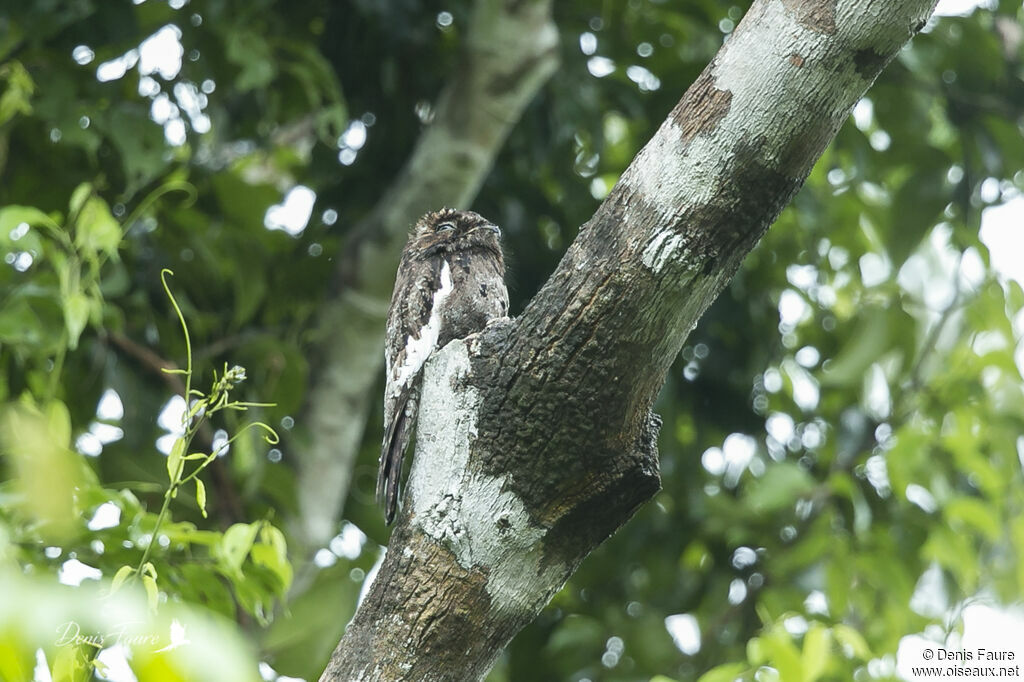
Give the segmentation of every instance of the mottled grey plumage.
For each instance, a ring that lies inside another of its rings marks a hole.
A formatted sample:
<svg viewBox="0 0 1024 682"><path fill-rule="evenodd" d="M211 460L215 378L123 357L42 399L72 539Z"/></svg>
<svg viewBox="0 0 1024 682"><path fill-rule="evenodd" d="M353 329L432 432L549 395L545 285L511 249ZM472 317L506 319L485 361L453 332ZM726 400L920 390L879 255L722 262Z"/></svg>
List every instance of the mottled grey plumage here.
<svg viewBox="0 0 1024 682"><path fill-rule="evenodd" d="M504 279L504 264L497 227L475 212L443 209L425 215L417 222L403 251L388 315L385 345L386 369L386 386L384 402L384 432L377 486L377 502L383 505L386 521L391 523L396 513L402 464L418 408L421 375L427 358L450 341L480 331L491 319L506 316L508 308L508 297Z"/></svg>

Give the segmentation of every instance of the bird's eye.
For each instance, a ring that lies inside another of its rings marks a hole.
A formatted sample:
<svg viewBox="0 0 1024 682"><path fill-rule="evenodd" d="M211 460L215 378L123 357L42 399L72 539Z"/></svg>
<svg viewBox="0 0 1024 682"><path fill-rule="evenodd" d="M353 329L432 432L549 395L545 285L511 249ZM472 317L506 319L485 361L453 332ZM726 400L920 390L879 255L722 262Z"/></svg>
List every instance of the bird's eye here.
<svg viewBox="0 0 1024 682"><path fill-rule="evenodd" d="M436 232L445 232L450 231L455 229L454 223L450 222L443 222L436 227Z"/></svg>

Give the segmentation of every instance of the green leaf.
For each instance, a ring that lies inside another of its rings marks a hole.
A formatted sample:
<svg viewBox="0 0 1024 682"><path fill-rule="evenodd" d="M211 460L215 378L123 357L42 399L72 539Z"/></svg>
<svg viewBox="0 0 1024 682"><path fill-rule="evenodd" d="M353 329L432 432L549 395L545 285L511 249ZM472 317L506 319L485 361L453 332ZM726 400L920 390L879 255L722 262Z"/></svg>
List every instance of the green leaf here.
<svg viewBox="0 0 1024 682"><path fill-rule="evenodd" d="M983 439L986 432L981 419L968 408L958 408L946 417L941 437L943 445L953 453L956 464L960 471L974 479L976 487L985 494L996 499L1001 497L1008 482L1005 475L995 467L990 459L983 451Z"/></svg>
<svg viewBox="0 0 1024 682"><path fill-rule="evenodd" d="M86 182L78 185L72 193L69 202L69 215L73 216L79 213L92 193L93 189L92 184Z"/></svg>
<svg viewBox="0 0 1024 682"><path fill-rule="evenodd" d="M279 580L278 594L283 597L291 585L293 574L293 570L287 558L286 542L282 532L268 523L260 530L261 542L253 546L251 551L253 563L268 568Z"/></svg>
<svg viewBox="0 0 1024 682"><path fill-rule="evenodd" d="M78 214L75 226L75 245L84 251L89 256L104 254L112 258L117 259L117 252L122 236L121 226L113 216L106 202L98 196L91 196L86 200L84 205Z"/></svg>
<svg viewBox="0 0 1024 682"><path fill-rule="evenodd" d="M1018 281L1011 279L1006 282L1006 297L1007 303L1011 311L1015 312L1024 307L1024 289Z"/></svg>
<svg viewBox="0 0 1024 682"><path fill-rule="evenodd" d="M787 682L804 680L804 673L800 654L785 629L777 628L768 635L760 638L767 664L777 669L781 679Z"/></svg>
<svg viewBox="0 0 1024 682"><path fill-rule="evenodd" d="M943 153L934 149L926 149L916 162L915 170L896 191L892 201L890 219L892 228L889 232L887 247L896 272L927 233L940 219L942 210L952 198L951 193L945 186L945 176L951 160Z"/></svg>
<svg viewBox="0 0 1024 682"><path fill-rule="evenodd" d="M53 400L46 405L46 414L47 426L49 430L49 436L52 442L59 445L64 448L70 447L71 437L71 419L69 411L66 405L62 402L58 400Z"/></svg>
<svg viewBox="0 0 1024 682"><path fill-rule="evenodd" d="M889 346L889 318L887 310L880 308L871 308L861 312L856 327L848 336L841 350L829 363L819 378L823 387L840 387L859 386L868 367L879 359Z"/></svg>
<svg viewBox="0 0 1024 682"><path fill-rule="evenodd" d="M218 546L221 542L223 537L221 533L214 531L210 531L194 530L186 534L187 541L191 544L207 546L212 548Z"/></svg>
<svg viewBox="0 0 1024 682"><path fill-rule="evenodd" d="M65 297L63 304L65 323L68 335L68 347L71 351L76 349L80 337L88 322L91 309L91 300L84 293L76 292Z"/></svg>
<svg viewBox="0 0 1024 682"><path fill-rule="evenodd" d="M748 666L744 663L730 663L717 666L713 668L700 677L697 682L732 682L740 675L747 670ZM651 682L656 682L654 678ZM670 678L662 678L667 680Z"/></svg>
<svg viewBox="0 0 1024 682"><path fill-rule="evenodd" d="M1024 517L1017 517L1010 525L1010 531L1011 543L1015 550L1016 558L1016 570L1017 594L1024 594Z"/></svg>
<svg viewBox="0 0 1024 682"><path fill-rule="evenodd" d="M262 225L267 209L281 199L281 193L274 185L263 182L249 182L243 179L245 159L236 165L244 167L216 174L212 179L214 191L224 216L238 226Z"/></svg>
<svg viewBox="0 0 1024 682"><path fill-rule="evenodd" d="M14 632L9 631L0 637L0 680L26 680L32 678L32 658L26 651L18 652L18 638Z"/></svg>
<svg viewBox="0 0 1024 682"><path fill-rule="evenodd" d="M872 511L858 484L851 475L845 472L839 471L829 476L828 483L836 495L841 495L845 497L852 503L854 514L854 520L853 527L858 536L863 536L871 528Z"/></svg>
<svg viewBox="0 0 1024 682"><path fill-rule="evenodd" d="M841 556L833 556L825 565L826 592L830 609L837 613L845 613L849 605L850 595L852 590L851 583L855 580L851 574L853 566Z"/></svg>
<svg viewBox="0 0 1024 682"><path fill-rule="evenodd" d="M80 650L78 646L68 645L58 649L53 665L51 676L53 682L77 682L83 678L82 673L84 669Z"/></svg>
<svg viewBox="0 0 1024 682"><path fill-rule="evenodd" d="M815 483L811 476L800 466L791 462L772 463L760 478L750 480L746 485L744 498L747 506L755 513L770 513L791 506L800 498L813 490Z"/></svg>
<svg viewBox="0 0 1024 682"><path fill-rule="evenodd" d="M316 128L318 137L326 144L332 145L347 125L347 112L335 72L321 51L306 41L290 41L281 45L293 59L284 61L282 68L300 84L306 95L307 106L316 113ZM279 59L275 63L283 62Z"/></svg>
<svg viewBox="0 0 1024 682"><path fill-rule="evenodd" d="M291 584L293 576L293 570L286 558L281 556L271 547L261 544L255 544L251 550L252 559L255 564L269 569L278 579L278 584L275 592L282 597L286 594Z"/></svg>
<svg viewBox="0 0 1024 682"><path fill-rule="evenodd" d="M767 653L763 645L761 637L752 637L747 641L746 648L746 655L751 664L758 666L764 663L767 659Z"/></svg>
<svg viewBox="0 0 1024 682"><path fill-rule="evenodd" d="M981 569L974 546L973 540L964 534L956 532L946 526L937 526L932 528L928 538L920 550L923 559L936 561L955 575L960 584L960 589L969 592L976 589L979 576Z"/></svg>
<svg viewBox="0 0 1024 682"><path fill-rule="evenodd" d="M815 682L824 672L829 661L831 644L831 635L828 629L819 623L813 623L805 635L801 659L805 682Z"/></svg>
<svg viewBox="0 0 1024 682"><path fill-rule="evenodd" d="M111 594L117 591L127 578L134 573L134 567L127 565L123 565L116 573L112 581L110 589Z"/></svg>
<svg viewBox="0 0 1024 682"><path fill-rule="evenodd" d="M221 564L229 574L240 576L242 564L252 548L261 522L250 524L235 524L226 530L216 551Z"/></svg>
<svg viewBox="0 0 1024 682"><path fill-rule="evenodd" d="M193 524L185 522L164 524L164 532L172 543L180 544L194 544L212 547L218 544L223 534L215 531L197 530Z"/></svg>
<svg viewBox="0 0 1024 682"><path fill-rule="evenodd" d="M287 556L287 545L285 536L281 530L269 523L265 523L260 531L260 541L272 547L283 556Z"/></svg>
<svg viewBox="0 0 1024 682"><path fill-rule="evenodd" d="M182 474L184 463L183 457L186 447L186 443L184 437L178 437L175 441L169 454L166 464L170 482L175 483L180 480Z"/></svg>
<svg viewBox="0 0 1024 682"><path fill-rule="evenodd" d="M10 205L0 209L0 244L10 244L10 234L12 230L22 223L32 226L45 225L56 227L55 222L44 212L34 207L17 205Z"/></svg>
<svg viewBox="0 0 1024 682"><path fill-rule="evenodd" d="M832 627L832 632L836 640L842 645L850 650L854 657L863 660L870 660L873 656L871 650L863 636L860 632L851 627L844 624L837 624Z"/></svg>
<svg viewBox="0 0 1024 682"><path fill-rule="evenodd" d="M149 102L124 101L120 101L107 112L96 112L97 125L112 132L109 139L117 149L124 167L127 184L123 195L129 198L140 188L148 184L164 172L169 163L166 143L162 127L154 125L149 118Z"/></svg>
<svg viewBox="0 0 1024 682"><path fill-rule="evenodd" d="M196 500L202 515L205 519L207 517L206 504L207 499L205 486L202 480L198 476L195 480L196 486Z"/></svg>
<svg viewBox="0 0 1024 682"><path fill-rule="evenodd" d="M945 505L944 514L952 527L957 528L961 523L977 531L991 542L997 542L1002 534L1002 524L995 509L978 498L961 496L951 500Z"/></svg>
<svg viewBox="0 0 1024 682"><path fill-rule="evenodd" d="M14 295L4 302L0 309L0 342L14 346L23 346L41 353L56 352L57 348L63 346L64 323L61 317L62 309L55 305L53 300Z"/></svg>
<svg viewBox="0 0 1024 682"><path fill-rule="evenodd" d="M210 566L195 564L183 564L180 569L185 582L182 588L184 596L190 601L200 603L212 610L230 619L234 619L236 606L230 592L222 579Z"/></svg>
<svg viewBox="0 0 1024 682"><path fill-rule="evenodd" d="M156 581L151 577L147 575L143 575L141 579L147 595L148 604L150 609L155 612L159 602L159 591Z"/></svg>
<svg viewBox="0 0 1024 682"><path fill-rule="evenodd" d="M319 138L323 141L336 140L339 134L344 131L348 120L348 110L343 102L338 102L321 108L316 112L316 127Z"/></svg>
<svg viewBox="0 0 1024 682"><path fill-rule="evenodd" d="M262 582L245 574L240 573L232 578L232 582L236 598L239 604L245 611L254 616L261 625L267 625L271 621L268 617L269 607L273 601L273 597Z"/></svg>
<svg viewBox="0 0 1024 682"><path fill-rule="evenodd" d="M30 115L33 110L31 102L36 86L27 69L17 60L9 60L0 67L0 80L7 82L0 95L0 127L19 114Z"/></svg>
<svg viewBox="0 0 1024 682"><path fill-rule="evenodd" d="M233 307L233 321L235 325L241 326L252 318L266 298L268 292L266 279L260 278L243 277L233 279L235 294L235 303Z"/></svg>
<svg viewBox="0 0 1024 682"><path fill-rule="evenodd" d="M267 40L262 36L252 31L233 30L226 37L226 55L229 61L241 67L234 86L241 92L264 87L270 83L276 75L277 71L276 65Z"/></svg>

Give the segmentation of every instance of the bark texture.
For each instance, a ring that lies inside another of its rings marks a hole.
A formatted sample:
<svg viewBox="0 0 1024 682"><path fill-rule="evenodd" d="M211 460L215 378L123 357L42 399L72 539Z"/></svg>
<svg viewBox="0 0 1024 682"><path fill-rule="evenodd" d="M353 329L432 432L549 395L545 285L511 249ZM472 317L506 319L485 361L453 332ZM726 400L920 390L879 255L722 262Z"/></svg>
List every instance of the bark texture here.
<svg viewBox="0 0 1024 682"><path fill-rule="evenodd" d="M512 127L557 66L557 30L550 16L551 0L477 0L460 66L438 99L433 121L427 126L401 173L367 218L356 228L357 240L337 272L338 290L333 302L326 304L317 322L314 341L320 358L304 420L307 431L290 445L296 449L299 468L300 513L298 533L310 550L323 545L336 533L338 517L352 481L354 462L362 439L371 401L380 399L374 390L383 364L384 324L399 256L410 226L425 212L445 206L464 209L471 203ZM364 472L372 496L375 469Z"/></svg>
<svg viewBox="0 0 1024 682"><path fill-rule="evenodd" d="M928 18L935 0L757 0L733 35L635 159L592 219L584 225L554 274L518 319L503 321L444 349L427 363L414 462L404 508L384 562L321 680L471 680L483 677L507 641L539 612L585 557L657 491L656 420L649 411L669 367L691 329L798 188L851 109L883 67Z"/></svg>

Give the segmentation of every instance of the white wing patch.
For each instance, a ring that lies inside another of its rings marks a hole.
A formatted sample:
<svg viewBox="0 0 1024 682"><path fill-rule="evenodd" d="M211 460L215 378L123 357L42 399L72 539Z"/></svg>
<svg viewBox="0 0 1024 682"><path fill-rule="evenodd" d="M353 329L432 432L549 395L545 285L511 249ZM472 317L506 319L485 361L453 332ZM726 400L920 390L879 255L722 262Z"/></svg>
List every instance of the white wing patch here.
<svg viewBox="0 0 1024 682"><path fill-rule="evenodd" d="M444 259L440 275L440 286L434 293L431 307L431 311L427 324L420 329L417 338L410 334L406 341L404 360L402 364L395 369L394 378L395 388L405 387L417 376L426 360L435 349L439 336L441 324L441 306L454 289L449 263Z"/></svg>

